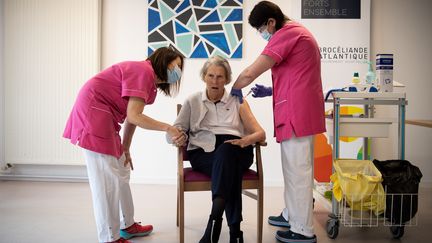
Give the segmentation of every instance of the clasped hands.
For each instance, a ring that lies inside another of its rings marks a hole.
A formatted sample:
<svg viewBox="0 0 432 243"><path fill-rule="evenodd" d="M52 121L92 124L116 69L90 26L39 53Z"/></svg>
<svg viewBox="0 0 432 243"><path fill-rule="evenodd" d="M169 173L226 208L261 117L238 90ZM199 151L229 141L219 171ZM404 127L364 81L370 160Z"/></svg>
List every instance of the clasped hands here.
<svg viewBox="0 0 432 243"><path fill-rule="evenodd" d="M186 133L180 128L179 128L172 126L167 130L167 132L171 139L172 144L176 146L176 147L180 147L184 146L186 142L188 137Z"/></svg>

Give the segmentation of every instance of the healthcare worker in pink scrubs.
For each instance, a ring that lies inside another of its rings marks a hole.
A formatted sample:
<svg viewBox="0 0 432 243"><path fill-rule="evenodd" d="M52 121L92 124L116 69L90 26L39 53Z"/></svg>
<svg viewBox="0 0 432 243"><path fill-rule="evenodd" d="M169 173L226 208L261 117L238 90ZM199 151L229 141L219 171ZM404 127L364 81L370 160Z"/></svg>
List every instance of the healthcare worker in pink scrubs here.
<svg viewBox="0 0 432 243"><path fill-rule="evenodd" d="M155 120L142 113L145 106L153 104L158 90L169 96L175 95L178 91L183 65L183 58L181 54L170 48L159 48L145 61L127 61L116 64L102 71L85 83L79 93L66 125L63 136L83 149L93 201L94 212L99 242L129 242L127 239L137 236L144 236L150 234L153 229L152 225L142 225L134 221L134 208L129 184L130 172L133 166L129 149L136 126L144 129L164 131L174 138L176 144L183 144L186 139L178 129L168 124ZM120 123L124 123L122 139L120 135Z"/></svg>
<svg viewBox="0 0 432 243"><path fill-rule="evenodd" d="M313 175L312 171L314 144L314 135L325 132L324 103L321 78L320 53L318 45L311 33L303 26L285 16L279 7L273 3L266 1L262 1L255 6L249 16L249 22L251 26L257 29L260 34L268 43L258 58L240 74L233 86L231 94L242 100L241 88L245 87L266 71L271 69L273 88L257 85L252 88L254 98L273 95L273 108L275 137L281 148L281 157L284 180L284 191L285 207L280 216L269 216L269 224L288 228L288 231L277 231L275 238L282 242L309 243L317 242L313 227Z"/></svg>

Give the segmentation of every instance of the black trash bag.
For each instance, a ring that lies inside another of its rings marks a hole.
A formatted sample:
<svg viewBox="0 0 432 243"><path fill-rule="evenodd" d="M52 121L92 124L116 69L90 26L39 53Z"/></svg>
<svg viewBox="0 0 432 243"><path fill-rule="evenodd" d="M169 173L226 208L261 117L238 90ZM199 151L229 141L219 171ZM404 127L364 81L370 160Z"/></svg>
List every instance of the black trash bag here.
<svg viewBox="0 0 432 243"><path fill-rule="evenodd" d="M388 160L384 161L374 160L373 162L380 172L381 172L383 180L382 184L386 190L386 203L385 218L395 224L402 224L410 220L417 213L418 205L418 190L421 177L422 179L422 174L418 167L413 165L408 160Z"/></svg>

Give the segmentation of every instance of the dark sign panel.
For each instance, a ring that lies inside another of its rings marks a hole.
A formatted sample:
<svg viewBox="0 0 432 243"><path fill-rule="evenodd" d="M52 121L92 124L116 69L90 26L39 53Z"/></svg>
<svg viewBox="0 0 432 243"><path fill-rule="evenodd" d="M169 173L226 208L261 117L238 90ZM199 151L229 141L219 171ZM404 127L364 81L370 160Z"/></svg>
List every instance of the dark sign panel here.
<svg viewBox="0 0 432 243"><path fill-rule="evenodd" d="M302 13L301 12L302 19L360 19L361 15L361 0L302 0L302 5L301 9Z"/></svg>

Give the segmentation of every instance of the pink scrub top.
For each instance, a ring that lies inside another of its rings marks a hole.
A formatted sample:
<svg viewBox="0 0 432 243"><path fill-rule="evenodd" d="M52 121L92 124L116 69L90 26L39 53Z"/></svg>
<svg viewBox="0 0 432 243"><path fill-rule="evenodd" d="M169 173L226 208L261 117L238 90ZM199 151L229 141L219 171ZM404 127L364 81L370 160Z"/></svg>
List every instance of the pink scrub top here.
<svg viewBox="0 0 432 243"><path fill-rule="evenodd" d="M156 76L150 61L126 61L114 65L104 70L92 78L84 84L79 93L64 130L63 137L70 139L71 143L76 144L83 148L96 152L110 155L120 158L123 152L123 150L119 133L121 127L119 124L125 121L128 101L130 96L141 98L148 105L153 103L157 94L157 89L155 85Z"/></svg>
<svg viewBox="0 0 432 243"><path fill-rule="evenodd" d="M319 48L317 42L308 30L298 23L290 21L273 35L261 54L268 56L274 60L275 64L271 69L273 85L273 102L274 122L275 136L278 143L291 138L293 134L297 137L307 136L325 132L324 101L321 78L321 61Z"/></svg>

